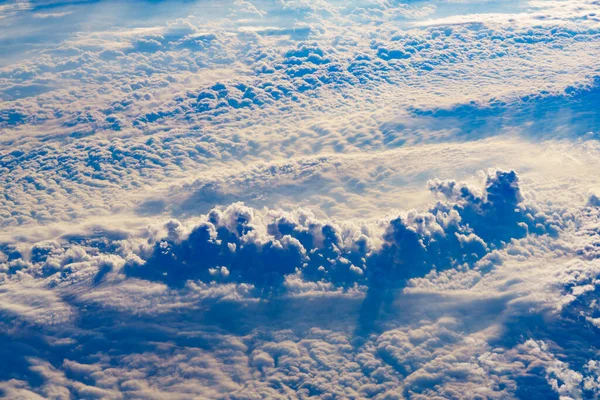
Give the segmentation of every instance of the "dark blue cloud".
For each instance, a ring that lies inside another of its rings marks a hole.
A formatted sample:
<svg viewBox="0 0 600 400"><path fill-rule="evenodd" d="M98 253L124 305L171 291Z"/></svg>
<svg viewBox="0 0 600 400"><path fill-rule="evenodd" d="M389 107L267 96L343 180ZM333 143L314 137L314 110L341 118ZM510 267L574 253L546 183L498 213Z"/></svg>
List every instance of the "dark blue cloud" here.
<svg viewBox="0 0 600 400"><path fill-rule="evenodd" d="M206 222L198 226L185 239L173 234L156 243L153 254L144 265L132 266L125 271L128 275L180 285L189 279L210 282L218 278L225 282L250 283L262 288L272 288L282 285L285 276L299 272L304 280L329 282L342 287L348 287L356 283L379 287L393 287L401 285L408 279L423 276L433 269L442 270L466 263L471 265L494 249L502 248L509 240L522 238L529 234L557 233L557 223L524 206L517 175L514 171L494 171L487 178L484 190L481 196L465 185L452 181L435 181L430 184L432 190L445 196L450 202L440 202L426 213L395 218L390 221L382 237L383 243L380 249L373 249L373 238L363 235L348 237L334 224L311 221L296 221L284 216L277 217L265 227L254 226L251 214L244 208L228 210L230 214L226 222L218 211L213 211ZM229 274L223 277L214 271L224 266Z"/></svg>

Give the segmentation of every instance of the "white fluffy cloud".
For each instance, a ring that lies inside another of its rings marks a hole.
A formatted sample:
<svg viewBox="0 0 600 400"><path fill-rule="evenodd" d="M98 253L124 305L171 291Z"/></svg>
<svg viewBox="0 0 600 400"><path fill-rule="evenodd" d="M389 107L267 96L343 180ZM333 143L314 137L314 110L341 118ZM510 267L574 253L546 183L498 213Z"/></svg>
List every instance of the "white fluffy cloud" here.
<svg viewBox="0 0 600 400"><path fill-rule="evenodd" d="M374 398L379 399L474 398L594 398L600 396L598 276L600 192L598 132L600 24L595 1L328 1L145 2L57 2L9 1L0 10L0 165L0 359L0 393L9 398L229 398Z"/></svg>

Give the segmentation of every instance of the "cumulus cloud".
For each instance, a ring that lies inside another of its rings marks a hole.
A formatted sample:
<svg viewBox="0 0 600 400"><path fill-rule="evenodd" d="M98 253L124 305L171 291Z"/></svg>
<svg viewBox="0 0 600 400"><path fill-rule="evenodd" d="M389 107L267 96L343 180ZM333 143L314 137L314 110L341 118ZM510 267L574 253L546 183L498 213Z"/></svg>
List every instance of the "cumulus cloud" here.
<svg viewBox="0 0 600 400"><path fill-rule="evenodd" d="M256 211L241 204L233 204L222 211L214 210L204 217L204 222L185 234L181 223L173 220L165 225L168 235L156 243L151 256L145 264L127 266L126 273L130 275L180 285L189 279L245 283L270 288L282 285L286 275L298 273L306 280L325 281L344 287L360 284L374 285L379 290L384 286L395 286L407 279L423 276L433 269L443 270L467 263L472 264L493 250L504 247L510 240L523 238L528 234L557 234L564 221L550 218L542 212L524 205L516 173L496 170L486 176L483 194L477 194L466 185L451 181L434 181L430 183L431 190L442 195L448 202L439 202L426 213L411 212L379 224L378 229L384 232L378 237L366 226L341 227L334 223L322 222L306 213L283 213L271 212L260 218L255 217Z"/></svg>
<svg viewBox="0 0 600 400"><path fill-rule="evenodd" d="M428 187L441 197L430 209L366 223L321 220L308 211L257 210L238 203L207 213L198 222L173 220L135 235L96 234L65 236L60 241L40 242L27 251L8 246L3 247L3 323L18 324L17 335L7 330L6 356L17 369L3 370L3 394L103 398L206 395L213 397L253 398L255 392L270 397L285 395L336 395L360 398L481 396L488 398L522 397L529 393L559 394L580 397L597 391L593 354L572 348L564 339L595 328L595 313L585 317L586 325L575 324L570 329L532 329L544 319L554 328L574 317L584 302L595 302L594 282L598 272L595 260L564 266L569 254L581 254L584 242L572 248L554 243L581 231L583 223L594 224L584 204L578 213L552 210L524 199L516 172L490 169L479 187L450 180L432 180ZM533 280L540 269L531 266L534 252L548 245L552 249L540 264L557 263L557 268L532 286L523 270L530 268Z"/></svg>
<svg viewBox="0 0 600 400"><path fill-rule="evenodd" d="M253 1L235 1L214 4L190 2L91 2L15 1L0 5L0 245L0 394L8 398L221 398L225 399L290 398L410 399L441 398L595 398L600 396L598 278L600 207L597 191L600 165L598 65L600 25L594 0L505 2L497 1Z"/></svg>

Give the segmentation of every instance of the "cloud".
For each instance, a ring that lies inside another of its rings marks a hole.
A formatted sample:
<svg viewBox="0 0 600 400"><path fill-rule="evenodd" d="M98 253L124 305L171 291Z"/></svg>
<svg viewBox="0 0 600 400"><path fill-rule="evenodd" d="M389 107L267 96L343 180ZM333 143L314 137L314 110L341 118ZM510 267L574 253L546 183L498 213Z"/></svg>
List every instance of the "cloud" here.
<svg viewBox="0 0 600 400"><path fill-rule="evenodd" d="M488 398L512 398L534 393L584 397L596 393L594 356L588 346L594 331L595 310L585 317L586 325L565 323L577 317L579 310L594 310L597 260L565 261L587 247L586 243L568 238L596 225L584 203L573 225L571 211L549 221L550 209L525 201L517 174L511 171L489 170L480 188L450 180L432 180L428 186L442 197L428 210L367 223L322 221L307 211L256 210L238 203L211 212L195 221L172 221L133 236L98 231L88 238L73 234L58 241L37 243L30 251L18 251L8 245L3 250L3 322L18 327L16 332L5 330L5 357L13 368L0 371L4 380L1 390L6 395L118 398L160 396L173 398L206 395L216 398L252 398L257 393L273 397L289 394L321 396L387 397L482 396ZM5 266L21 259L20 270ZM373 298L374 288L380 290L384 298ZM363 270L362 276L351 269L351 265ZM596 241L597 233L583 236Z"/></svg>
<svg viewBox="0 0 600 400"><path fill-rule="evenodd" d="M599 396L598 339L599 212L598 71L599 22L593 0L506 2L286 1L228 1L215 5L193 2L13 2L0 6L0 188L0 359L0 394L9 398L297 398L594 398Z"/></svg>
<svg viewBox="0 0 600 400"><path fill-rule="evenodd" d="M181 223L173 220L165 226L169 234L156 243L151 258L143 265L131 265L125 270L129 275L168 283L172 285L182 285L189 279L245 283L268 288L282 286L286 275L298 273L306 280L325 281L344 287L360 284L372 285L377 288L400 285L404 280L425 275L432 269L442 270L466 263L472 264L491 251L502 247L511 240L525 237L529 233L557 235L563 221L548 219L543 213L524 205L516 172L490 171L486 179L483 194L478 195L466 185L451 181L434 181L430 183L431 190L441 194L453 203L439 203L426 213L411 212L404 216L396 217L380 226L384 231L380 237L371 237L368 228L352 227L345 229L337 225L316 220L308 214L291 214L271 212L261 220L255 218L255 211L238 203L221 210L214 210L204 217L205 222L193 228L189 234L183 236Z"/></svg>

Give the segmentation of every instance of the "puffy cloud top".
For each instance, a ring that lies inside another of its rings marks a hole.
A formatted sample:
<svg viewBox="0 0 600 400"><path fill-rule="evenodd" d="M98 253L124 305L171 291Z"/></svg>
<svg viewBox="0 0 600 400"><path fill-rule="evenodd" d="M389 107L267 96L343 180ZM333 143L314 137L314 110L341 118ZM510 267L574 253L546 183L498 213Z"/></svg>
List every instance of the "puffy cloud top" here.
<svg viewBox="0 0 600 400"><path fill-rule="evenodd" d="M142 265L132 265L125 268L128 275L180 286L189 280L247 283L266 289L280 288L287 275L298 274L305 280L330 282L336 286L371 285L401 286L406 279L423 276L433 269L442 270L465 264L472 264L493 250L504 247L507 242L525 237L528 233L556 233L562 221L554 221L524 205L516 172L495 170L487 176L483 193L478 194L466 185L451 181L432 181L429 185L431 190L442 195L447 200L438 203L426 213L411 212L385 222L383 235L374 238L368 231L361 232L358 228L344 229L334 223L324 222L306 216L272 212L266 218L255 221L253 210L241 204L233 204L222 211L214 210L204 217L205 221L191 230L187 235L181 233L180 222L171 221L165 225L169 235L156 242L151 257Z"/></svg>

